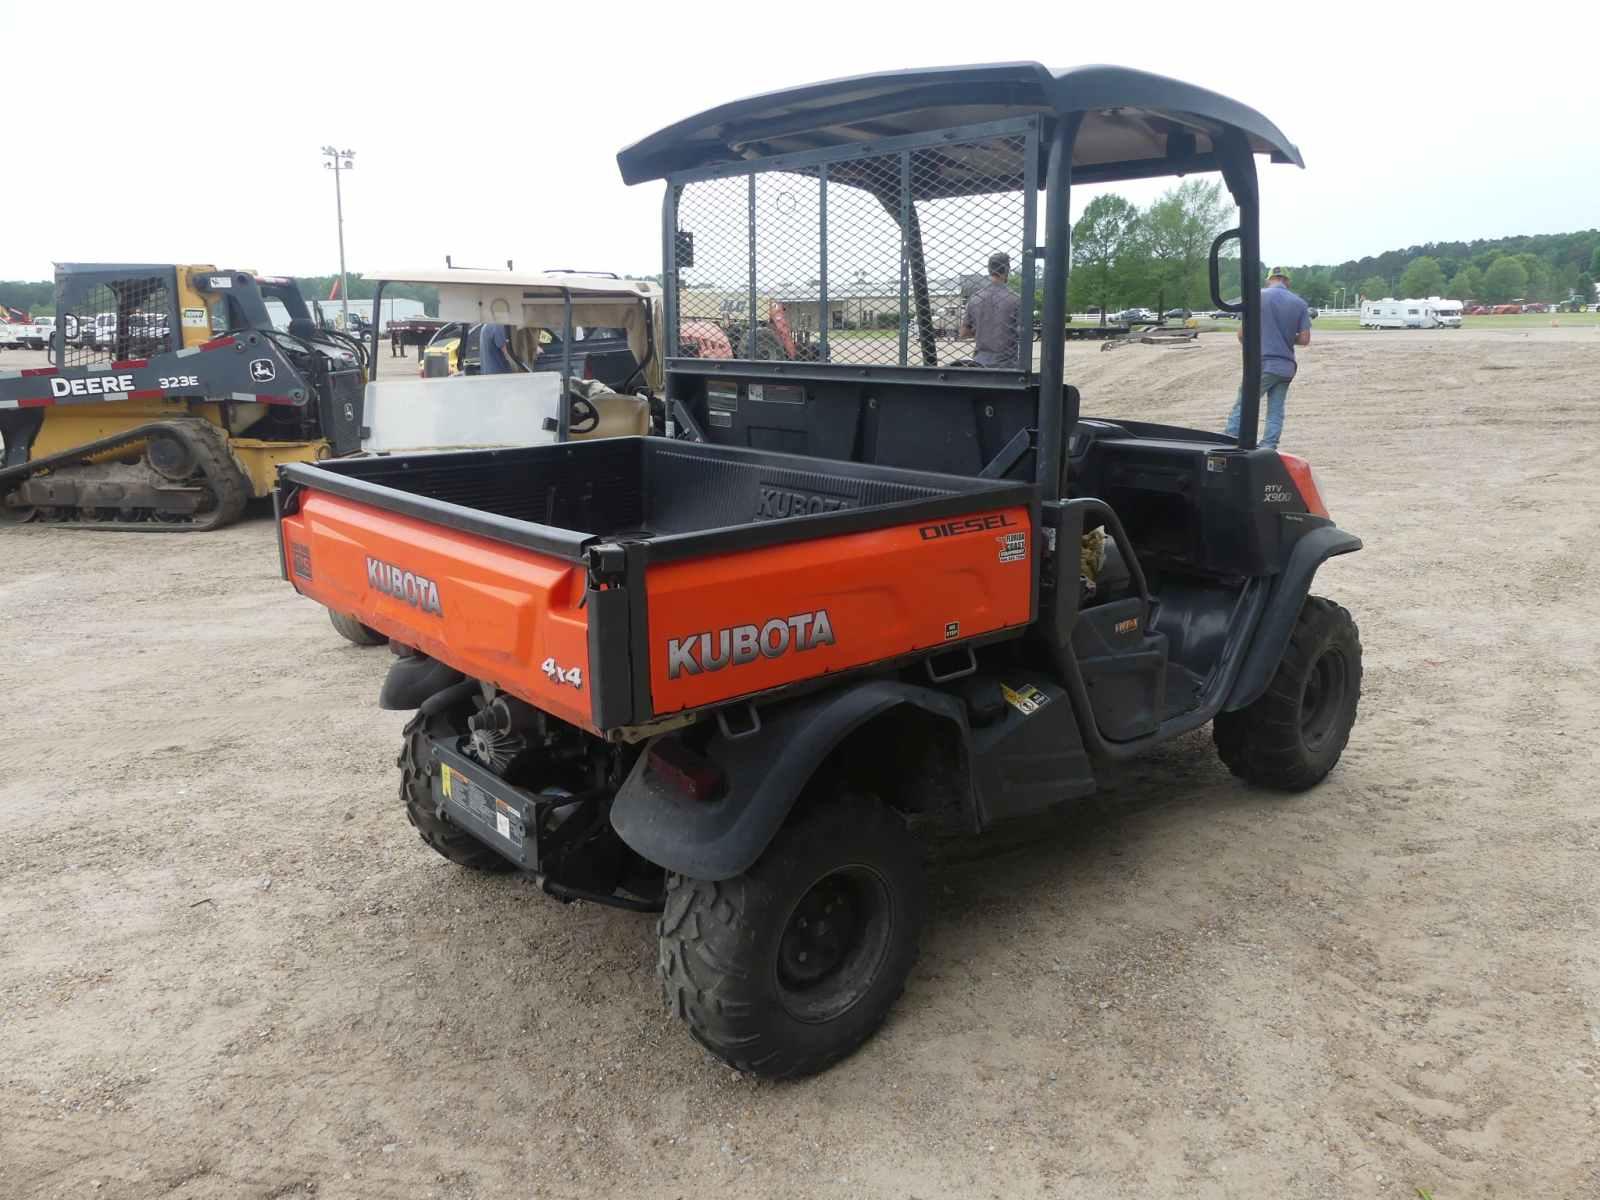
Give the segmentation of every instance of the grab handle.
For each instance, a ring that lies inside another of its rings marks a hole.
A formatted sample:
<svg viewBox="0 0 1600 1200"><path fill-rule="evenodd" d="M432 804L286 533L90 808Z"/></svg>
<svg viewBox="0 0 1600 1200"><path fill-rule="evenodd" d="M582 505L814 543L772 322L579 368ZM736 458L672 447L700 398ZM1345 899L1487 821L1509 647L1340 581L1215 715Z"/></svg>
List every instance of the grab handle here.
<svg viewBox="0 0 1600 1200"><path fill-rule="evenodd" d="M1213 240L1209 253L1208 264L1210 291L1214 303L1219 310L1235 313L1244 313L1244 305L1242 301L1237 304L1228 303L1221 295L1219 262L1220 250L1223 244L1229 240L1242 238L1242 231L1239 227L1222 232Z"/></svg>

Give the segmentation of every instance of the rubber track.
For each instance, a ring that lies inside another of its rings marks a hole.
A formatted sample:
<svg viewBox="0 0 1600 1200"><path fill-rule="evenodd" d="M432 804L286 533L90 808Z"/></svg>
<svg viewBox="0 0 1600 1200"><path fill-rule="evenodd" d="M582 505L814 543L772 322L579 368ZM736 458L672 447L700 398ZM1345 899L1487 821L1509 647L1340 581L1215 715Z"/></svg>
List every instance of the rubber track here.
<svg viewBox="0 0 1600 1200"><path fill-rule="evenodd" d="M67 478L76 463L86 457L102 457L123 448L148 441L156 433L165 432L177 436L190 448L204 482L210 489L215 502L209 511L184 521L66 520L45 520L36 523L64 529L162 533L202 532L220 528L240 518L250 497L248 481L228 450L226 434L209 422L196 418L181 418L154 422L0 472L0 482L19 483L44 469Z"/></svg>

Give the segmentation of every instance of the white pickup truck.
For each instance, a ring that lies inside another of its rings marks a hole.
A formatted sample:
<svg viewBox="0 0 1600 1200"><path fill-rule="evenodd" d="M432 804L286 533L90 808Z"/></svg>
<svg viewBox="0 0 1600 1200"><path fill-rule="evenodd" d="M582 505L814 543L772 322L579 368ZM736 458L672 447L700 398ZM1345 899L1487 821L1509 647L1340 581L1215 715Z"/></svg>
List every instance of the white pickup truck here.
<svg viewBox="0 0 1600 1200"><path fill-rule="evenodd" d="M23 349L42 350L48 345L54 330L54 317L49 317L27 324L10 324L0 323L0 346L12 349Z"/></svg>

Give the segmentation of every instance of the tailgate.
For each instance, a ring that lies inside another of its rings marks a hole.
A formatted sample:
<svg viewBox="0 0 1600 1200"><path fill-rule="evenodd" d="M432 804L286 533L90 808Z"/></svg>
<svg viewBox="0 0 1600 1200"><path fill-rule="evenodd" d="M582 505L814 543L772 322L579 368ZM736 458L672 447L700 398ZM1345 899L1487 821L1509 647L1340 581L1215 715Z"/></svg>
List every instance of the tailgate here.
<svg viewBox="0 0 1600 1200"><path fill-rule="evenodd" d="M581 564L306 488L299 492L294 511L282 516L280 526L286 575L298 591L472 677L495 685L572 724L592 730L592 693L603 684L590 673L585 568Z"/></svg>
<svg viewBox="0 0 1600 1200"><path fill-rule="evenodd" d="M1014 506L871 529L674 561L652 562L647 570L650 699L654 715L661 716L873 664L935 652L1030 623L1035 606L1034 523L1029 507Z"/></svg>

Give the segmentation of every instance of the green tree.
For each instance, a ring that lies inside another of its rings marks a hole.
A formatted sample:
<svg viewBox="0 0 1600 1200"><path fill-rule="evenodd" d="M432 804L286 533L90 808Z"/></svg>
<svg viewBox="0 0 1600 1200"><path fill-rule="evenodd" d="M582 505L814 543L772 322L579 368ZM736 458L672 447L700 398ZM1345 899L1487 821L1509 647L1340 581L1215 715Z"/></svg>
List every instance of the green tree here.
<svg viewBox="0 0 1600 1200"><path fill-rule="evenodd" d="M1303 269L1296 272L1291 283L1292 289L1311 305L1319 308L1328 306L1331 302L1333 285L1325 272Z"/></svg>
<svg viewBox="0 0 1600 1200"><path fill-rule="evenodd" d="M1412 260L1401 277L1398 290L1402 296L1422 298L1440 295L1445 285L1445 278L1437 258L1425 255Z"/></svg>
<svg viewBox="0 0 1600 1200"><path fill-rule="evenodd" d="M1232 222L1233 208L1225 199L1221 182L1190 179L1167 191L1142 215L1143 245L1153 268L1153 283L1158 294L1143 302L1192 307L1204 303L1207 294L1206 261L1212 240Z"/></svg>
<svg viewBox="0 0 1600 1200"><path fill-rule="evenodd" d="M1139 215L1135 206L1120 195L1108 192L1092 200L1073 227L1071 292L1073 307L1099 307L1102 312L1118 300L1119 273L1132 265L1127 261L1138 235Z"/></svg>
<svg viewBox="0 0 1600 1200"><path fill-rule="evenodd" d="M1595 280L1590 273L1583 273L1579 275L1578 286L1578 291L1580 299L1586 302L1593 303L1596 297L1596 285Z"/></svg>
<svg viewBox="0 0 1600 1200"><path fill-rule="evenodd" d="M54 285L52 280L39 281L0 281L0 304L29 314L36 317L54 314Z"/></svg>
<svg viewBox="0 0 1600 1200"><path fill-rule="evenodd" d="M1482 273L1469 264L1462 267L1451 280L1446 294L1450 297L1465 302L1477 299L1481 295L1483 284Z"/></svg>
<svg viewBox="0 0 1600 1200"><path fill-rule="evenodd" d="M1503 255L1492 262L1484 274L1482 285L1482 298L1491 303L1499 304L1526 295L1528 280L1527 272L1521 263L1511 256Z"/></svg>
<svg viewBox="0 0 1600 1200"><path fill-rule="evenodd" d="M1588 270L1588 274L1594 277L1600 277L1600 245L1596 245L1592 253Z"/></svg>
<svg viewBox="0 0 1600 1200"><path fill-rule="evenodd" d="M1549 265L1535 253L1519 253L1513 257L1522 266L1526 274L1526 282L1521 296L1531 300L1552 300L1552 276Z"/></svg>
<svg viewBox="0 0 1600 1200"><path fill-rule="evenodd" d="M1380 276L1370 276L1361 283L1360 292L1362 297L1369 300L1380 299L1388 295L1389 291L1389 284Z"/></svg>

